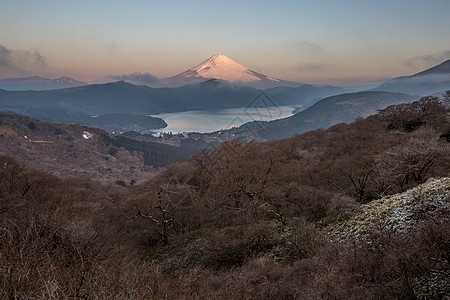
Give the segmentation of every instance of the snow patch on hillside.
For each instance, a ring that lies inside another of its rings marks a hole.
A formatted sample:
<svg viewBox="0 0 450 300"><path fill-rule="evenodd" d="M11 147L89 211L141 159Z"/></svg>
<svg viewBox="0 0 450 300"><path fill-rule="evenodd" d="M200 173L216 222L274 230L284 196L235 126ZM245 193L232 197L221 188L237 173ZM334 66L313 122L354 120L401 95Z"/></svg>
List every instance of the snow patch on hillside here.
<svg viewBox="0 0 450 300"><path fill-rule="evenodd" d="M83 138L87 140L88 139L92 138L93 135L87 131L83 131L83 135L82 133Z"/></svg>
<svg viewBox="0 0 450 300"><path fill-rule="evenodd" d="M335 224L330 225L327 230L330 235L335 237L339 240L344 240L354 237L364 240L371 230L382 227L393 230L395 232L403 232L415 224L419 223L423 219L437 216L446 210L450 209L450 177L435 179L430 179L425 183L405 192L381 198L373 201L358 208L348 220Z"/></svg>

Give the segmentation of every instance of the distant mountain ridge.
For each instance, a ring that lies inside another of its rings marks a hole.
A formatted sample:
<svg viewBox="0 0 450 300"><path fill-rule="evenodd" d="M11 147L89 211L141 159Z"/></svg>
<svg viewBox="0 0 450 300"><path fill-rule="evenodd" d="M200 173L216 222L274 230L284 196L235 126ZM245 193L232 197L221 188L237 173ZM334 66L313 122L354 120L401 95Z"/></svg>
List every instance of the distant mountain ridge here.
<svg viewBox="0 0 450 300"><path fill-rule="evenodd" d="M411 102L418 99L416 97L405 94L373 91L364 91L366 92L347 93L329 97L321 100L308 108L289 117L267 122L257 122L247 123L234 130L236 135L256 135L265 140L281 139L311 130L322 128L325 129L339 123L350 123L359 117L364 117L376 113L378 109L381 109L393 104L397 104Z"/></svg>
<svg viewBox="0 0 450 300"><path fill-rule="evenodd" d="M432 74L450 74L450 59L434 67L430 68L426 70L413 75L414 76L420 76Z"/></svg>
<svg viewBox="0 0 450 300"><path fill-rule="evenodd" d="M62 77L54 79L45 78L38 76L32 76L30 77L16 78L12 78L4 79L0 80L0 89L12 91L29 90L45 90L66 88L82 86L88 84L69 77Z"/></svg>
<svg viewBox="0 0 450 300"><path fill-rule="evenodd" d="M444 92L446 90L450 90L450 60L447 60L442 63L433 67L410 76L397 77L386 82L372 90L379 91L383 91L405 93L421 96L426 96Z"/></svg>
<svg viewBox="0 0 450 300"><path fill-rule="evenodd" d="M0 90L0 111L19 113L44 120L64 122L71 121L86 124L94 124L91 119L86 122L88 116L118 113L137 115L155 115L161 113L178 112L190 110L212 110L243 107L250 105L256 96L260 94L261 90L247 86L234 84L224 80L211 79L196 84L173 88L153 88L143 85L135 85L122 81L104 84L95 84L78 87L43 91L10 91ZM343 93L343 89L332 87L318 87L306 85L295 88L285 88L269 89L265 91L272 99L274 105L281 105L306 106L322 98L332 95ZM128 115L128 120L133 119Z"/></svg>
<svg viewBox="0 0 450 300"><path fill-rule="evenodd" d="M317 86L296 83L296 87L278 86L262 89L255 88L251 84L279 83L284 81L254 72L225 56L217 55L191 69L176 76L188 82L192 79L195 83L176 87L152 88L145 85L135 85L122 81L46 91L10 91L0 90L0 111L24 112L32 116L47 120L54 120L55 116L73 117L80 122L88 116L113 114L113 119L132 120L134 115L152 115L193 110L213 110L246 107L263 92L273 100L273 105L289 105L303 110L288 118L261 124L257 122L244 124L236 131L255 131L262 139L277 139L318 128L326 128L341 122L351 122L358 117L364 117L386 106L416 100L421 96L438 94L450 89L450 59L436 66L410 76L395 78L381 85L374 90L356 93L347 93L341 88L330 86ZM126 124L132 126L140 124L165 124L160 120L136 118L136 124ZM104 119L109 123L111 115ZM223 79L211 78L207 77L222 77Z"/></svg>
<svg viewBox="0 0 450 300"><path fill-rule="evenodd" d="M266 89L265 88L265 92L270 95L274 99L276 99L277 103L294 103L301 104L304 108L313 104L317 101L330 96L341 94L346 92L343 88L332 86L317 86L308 84L304 84L297 87L277 87ZM298 100L300 99L304 100L301 102Z"/></svg>
<svg viewBox="0 0 450 300"><path fill-rule="evenodd" d="M265 75L251 70L224 55L214 55L203 62L192 68L177 75L163 79L162 82L169 87L173 87L197 83L211 79L216 79L225 80L235 84L241 84L257 88L267 88L279 86L288 86L292 87L301 85L299 83L287 81Z"/></svg>
<svg viewBox="0 0 450 300"><path fill-rule="evenodd" d="M138 86L122 81L112 83L87 85L78 87L44 91L0 91L0 106L28 106L36 108L57 108L66 109L91 115L111 113L128 113L145 115L166 112L183 111L187 109L183 106L173 101L170 98L158 95L153 88L145 86Z"/></svg>

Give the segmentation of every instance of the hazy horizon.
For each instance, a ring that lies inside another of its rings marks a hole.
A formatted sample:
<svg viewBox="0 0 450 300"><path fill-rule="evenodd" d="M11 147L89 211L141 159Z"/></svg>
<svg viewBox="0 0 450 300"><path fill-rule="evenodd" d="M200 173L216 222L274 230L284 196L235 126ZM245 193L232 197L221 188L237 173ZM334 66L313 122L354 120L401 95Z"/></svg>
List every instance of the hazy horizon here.
<svg viewBox="0 0 450 300"><path fill-rule="evenodd" d="M243 3L236 1L219 2L209 1L184 2L130 1L122 3L103 1L89 2L17 1L11 2L1 1L0 26L5 29L0 34L0 79L35 75L52 78L67 76L90 83L107 81L109 76L119 77L128 74L143 74L150 82L154 76L160 78L176 75L202 62L213 54L223 54L254 71L289 81L347 86L366 85L370 82L378 82L395 77L416 73L450 59L450 42L448 38L450 2L442 0L428 1L382 1L347 1L343 3L324 1L313 3L306 1L247 1Z"/></svg>

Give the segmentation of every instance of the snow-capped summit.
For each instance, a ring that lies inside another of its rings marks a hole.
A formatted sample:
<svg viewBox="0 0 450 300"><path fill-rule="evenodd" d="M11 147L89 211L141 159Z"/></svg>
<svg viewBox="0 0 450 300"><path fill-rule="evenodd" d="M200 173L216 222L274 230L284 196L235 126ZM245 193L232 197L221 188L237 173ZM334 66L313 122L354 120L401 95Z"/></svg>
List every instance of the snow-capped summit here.
<svg viewBox="0 0 450 300"><path fill-rule="evenodd" d="M195 83L211 79L216 79L225 80L234 83L248 85L256 87L292 86L298 86L299 83L290 82L267 76L251 70L224 55L213 55L202 63L190 69L175 76L167 78L163 80L168 86L177 86Z"/></svg>
<svg viewBox="0 0 450 300"><path fill-rule="evenodd" d="M189 70L181 74L187 77L198 77L219 79L226 80L232 82L248 82L257 81L261 79L252 71L231 59L224 55L213 55L208 59L200 64ZM274 79L275 82L280 80Z"/></svg>

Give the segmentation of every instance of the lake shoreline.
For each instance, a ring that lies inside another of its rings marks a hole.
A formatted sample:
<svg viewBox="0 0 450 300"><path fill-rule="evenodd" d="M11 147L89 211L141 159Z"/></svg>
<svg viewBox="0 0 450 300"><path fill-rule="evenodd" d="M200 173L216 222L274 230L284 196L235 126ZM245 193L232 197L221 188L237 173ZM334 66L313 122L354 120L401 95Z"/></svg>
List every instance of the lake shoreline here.
<svg viewBox="0 0 450 300"><path fill-rule="evenodd" d="M217 110L199 111L192 111L156 114L148 116L162 118L168 125L164 128L150 130L153 134L170 133L174 134L191 132L208 133L228 129L239 126L248 122L257 121L268 121L288 117L294 114L293 112L299 109L299 106L276 106L272 107L243 107Z"/></svg>

